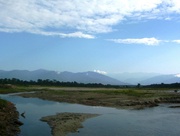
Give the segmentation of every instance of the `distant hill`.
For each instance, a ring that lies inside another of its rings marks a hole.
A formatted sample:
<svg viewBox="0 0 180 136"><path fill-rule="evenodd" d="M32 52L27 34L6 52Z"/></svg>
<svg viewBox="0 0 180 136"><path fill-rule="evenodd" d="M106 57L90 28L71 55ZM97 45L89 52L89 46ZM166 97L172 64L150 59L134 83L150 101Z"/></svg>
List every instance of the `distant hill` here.
<svg viewBox="0 0 180 136"><path fill-rule="evenodd" d="M43 79L43 80L47 79L60 81L63 82L75 82L73 81L80 83L96 83L116 85L136 85L139 83L143 85L157 84L166 83L164 84L169 84L179 82L180 84L180 74L162 75L163 74L151 73L127 73L111 74L105 75L95 72L90 71L86 72L79 72L75 73L66 71L62 72L51 71L47 70L40 69L38 70L33 71L23 70L16 70L8 71L0 70L0 78L17 78L17 79L30 81L31 80L36 81L39 79Z"/></svg>
<svg viewBox="0 0 180 136"><path fill-rule="evenodd" d="M108 74L108 76L112 77L121 81L127 83L134 85L136 85L142 81L156 76L161 75L162 74L156 73L142 73L144 72L133 73L123 72L125 73L120 73Z"/></svg>
<svg viewBox="0 0 180 136"><path fill-rule="evenodd" d="M46 80L44 79L57 80L63 82L73 82L75 81L79 83L99 83L103 84L120 85L125 85L127 84L118 80L105 75L90 71L86 72L82 72L74 73L66 71L64 72L49 71L47 70L40 69L38 70L33 71L23 70L16 70L8 71L0 70L0 78L16 78L21 80L25 80L30 81L28 80L38 81L36 80L41 79Z"/></svg>
<svg viewBox="0 0 180 136"><path fill-rule="evenodd" d="M147 79L140 82L140 83L145 85L154 84L161 84L162 83L167 84L176 83L180 83L180 76L175 74L170 74L172 75L161 75L150 78Z"/></svg>

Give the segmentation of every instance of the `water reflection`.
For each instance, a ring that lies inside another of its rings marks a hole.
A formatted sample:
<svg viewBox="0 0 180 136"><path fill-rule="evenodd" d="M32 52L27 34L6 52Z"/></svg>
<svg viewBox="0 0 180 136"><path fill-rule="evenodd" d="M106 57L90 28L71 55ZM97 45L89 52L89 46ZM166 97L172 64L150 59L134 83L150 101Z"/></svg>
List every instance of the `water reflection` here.
<svg viewBox="0 0 180 136"><path fill-rule="evenodd" d="M44 116L51 115L62 112L88 113L102 114L103 115L93 118L89 119L83 123L85 127L81 129L79 129L79 133L68 134L68 136L107 136L111 135L116 136L122 135L131 136L145 136L143 135L151 136L168 135L175 136L180 135L180 128L179 130L180 122L180 108L167 108L168 106L167 104L163 104L159 106L154 108L150 108L143 110L124 110L112 108L100 107L87 106L76 104L72 104L55 102L43 100L35 98L24 98L17 96L4 95L0 95L0 96L16 104L17 109L21 113L25 112L26 118L20 117L20 120L25 124L21 128L21 132L20 136L51 136L51 131L49 127L45 122L41 122L39 119Z"/></svg>

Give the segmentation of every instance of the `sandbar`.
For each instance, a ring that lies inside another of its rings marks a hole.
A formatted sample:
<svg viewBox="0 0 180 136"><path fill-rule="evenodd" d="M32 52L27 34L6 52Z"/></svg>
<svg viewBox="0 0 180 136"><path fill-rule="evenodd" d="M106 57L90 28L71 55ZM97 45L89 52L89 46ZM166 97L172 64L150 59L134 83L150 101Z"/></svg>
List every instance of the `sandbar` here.
<svg viewBox="0 0 180 136"><path fill-rule="evenodd" d="M80 128L83 128L82 122L83 122L87 119L92 118L98 116L98 114L94 114L80 113L70 113L64 112L66 113L59 113L55 115L43 117L42 116L41 121L47 122L52 129L51 132L53 136L65 136L69 133L71 132L72 133L81 133L77 130Z"/></svg>

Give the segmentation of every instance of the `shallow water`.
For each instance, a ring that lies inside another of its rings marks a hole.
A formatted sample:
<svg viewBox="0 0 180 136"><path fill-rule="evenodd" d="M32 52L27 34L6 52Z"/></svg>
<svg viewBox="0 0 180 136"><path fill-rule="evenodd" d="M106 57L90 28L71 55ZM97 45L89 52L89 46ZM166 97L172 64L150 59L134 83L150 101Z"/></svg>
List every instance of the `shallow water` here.
<svg viewBox="0 0 180 136"><path fill-rule="evenodd" d="M20 113L25 112L25 118L21 117L20 116L20 120L25 124L21 128L21 134L18 136L51 136L51 130L46 122L41 122L40 119L41 117L51 115L55 115L56 113L65 112L85 113L89 113L102 114L94 118L90 118L83 123L84 128L79 129L79 133L71 133L67 135L70 136L113 136L162 136L160 135L167 136L176 136L180 135L180 128L179 130L180 122L180 108L168 108L169 104L163 104L157 107L144 109L145 110L126 110L111 108L104 107L86 106L78 104L60 103L51 101L43 100L36 98L23 98L18 96L6 95L0 95L0 97L10 101L15 104L17 109Z"/></svg>

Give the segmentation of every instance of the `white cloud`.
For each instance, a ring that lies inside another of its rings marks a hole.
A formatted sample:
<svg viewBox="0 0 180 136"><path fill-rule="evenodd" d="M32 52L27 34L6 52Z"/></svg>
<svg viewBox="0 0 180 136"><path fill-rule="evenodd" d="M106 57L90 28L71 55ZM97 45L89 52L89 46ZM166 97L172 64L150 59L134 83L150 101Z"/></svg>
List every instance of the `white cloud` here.
<svg viewBox="0 0 180 136"><path fill-rule="evenodd" d="M129 39L131 38L127 39L109 39L107 40L112 41L116 43L129 44L141 44L148 45L152 46L157 45L162 41L160 40L159 40L153 37L154 38L148 38L134 39Z"/></svg>
<svg viewBox="0 0 180 136"><path fill-rule="evenodd" d="M100 74L105 74L103 75L107 74L107 72L99 70L95 70L93 71Z"/></svg>
<svg viewBox="0 0 180 136"><path fill-rule="evenodd" d="M71 38L76 37L81 38L94 39L95 37L93 35L85 34L81 32L73 32L75 33L64 34L60 34L58 35L65 38L66 37L73 37Z"/></svg>
<svg viewBox="0 0 180 136"><path fill-rule="evenodd" d="M179 77L180 79L180 74L176 74L175 77Z"/></svg>
<svg viewBox="0 0 180 136"><path fill-rule="evenodd" d="M67 33L68 34L64 33L52 32L38 31L32 31L32 33L43 35L48 36L58 36L64 38L68 37L71 38L75 38L75 37L79 38L94 39L95 37L93 35L85 34L81 32Z"/></svg>
<svg viewBox="0 0 180 136"><path fill-rule="evenodd" d="M178 14L180 13L180 0L102 0L104 1L96 0L82 0L84 1L76 0L27 0L0 0L0 31L5 32L21 32L23 31L32 33L37 33L38 31L44 33L49 33L62 37L70 37L89 38L93 38L95 33L107 33L113 31L113 26L125 20L129 19L133 20L152 19L162 19L167 20L171 19L171 14L175 13ZM52 31L56 28L56 32ZM51 29L48 32L47 29ZM60 34L54 34L58 32Z"/></svg>
<svg viewBox="0 0 180 136"><path fill-rule="evenodd" d="M180 40L173 40L172 42L180 44Z"/></svg>
<svg viewBox="0 0 180 136"><path fill-rule="evenodd" d="M180 13L180 1L178 0L167 0L168 5L169 5L167 9L168 9L169 13L170 12Z"/></svg>

